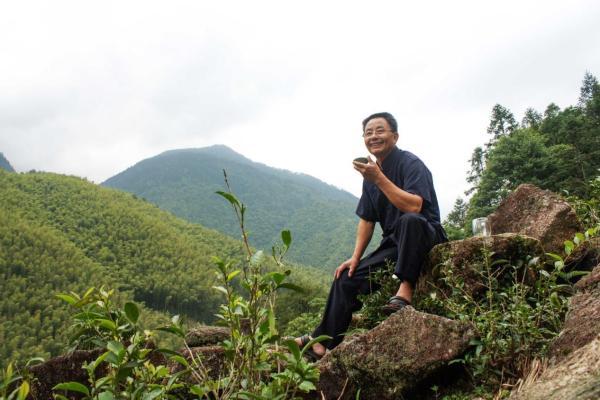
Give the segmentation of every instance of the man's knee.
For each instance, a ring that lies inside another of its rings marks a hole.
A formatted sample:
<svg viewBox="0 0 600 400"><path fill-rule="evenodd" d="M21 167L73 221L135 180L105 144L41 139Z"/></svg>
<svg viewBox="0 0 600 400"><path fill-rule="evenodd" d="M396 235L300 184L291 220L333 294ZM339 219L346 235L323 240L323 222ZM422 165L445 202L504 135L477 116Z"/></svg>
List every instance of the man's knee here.
<svg viewBox="0 0 600 400"><path fill-rule="evenodd" d="M427 222L425 218L421 214L417 213L405 213L399 217L398 221L397 228L403 228L408 227L419 226Z"/></svg>
<svg viewBox="0 0 600 400"><path fill-rule="evenodd" d="M348 270L344 270L338 279L334 279L333 285L337 291L348 294L357 291L359 284L359 279L354 277L348 277Z"/></svg>

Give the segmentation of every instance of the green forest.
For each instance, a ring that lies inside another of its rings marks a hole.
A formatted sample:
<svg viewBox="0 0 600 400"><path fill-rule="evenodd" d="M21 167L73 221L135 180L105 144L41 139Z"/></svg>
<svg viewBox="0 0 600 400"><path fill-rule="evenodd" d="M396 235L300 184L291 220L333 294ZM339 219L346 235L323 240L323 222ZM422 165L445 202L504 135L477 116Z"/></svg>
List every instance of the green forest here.
<svg viewBox="0 0 600 400"><path fill-rule="evenodd" d="M56 355L65 350L68 321L67 308L55 295L61 292L82 292L90 286L116 288L121 298L133 299L147 308L148 324L153 325L173 314L181 314L192 324L196 322L212 323L222 297L212 287L215 283L214 256L239 262L244 254L240 242L218 232L182 220L131 194L98 186L83 179L48 173L11 173L0 170L0 290L3 295L0 301L0 360L4 363L11 359L23 360L29 357ZM292 265L292 282L304 288L303 294L285 290L278 298L279 322L283 325L296 315L309 309L310 298L324 296L330 277L317 270ZM228 218L236 219L232 212Z"/></svg>
<svg viewBox="0 0 600 400"><path fill-rule="evenodd" d="M597 190L596 178L600 176L600 86L596 77L590 73L586 73L581 86L578 103L563 109L551 102L542 113L532 108L526 109L520 124L511 111L499 104L493 107L487 132L489 139L485 145L475 148L470 159L470 169L467 174L467 180L471 187L466 193L467 199L459 198L445 221L445 227L451 239L462 239L471 233L470 220L489 215L508 194L522 183L530 183L573 199L596 200L600 194ZM589 216L581 215L584 223L589 222Z"/></svg>
<svg viewBox="0 0 600 400"><path fill-rule="evenodd" d="M252 211L248 216L250 241L255 247L270 250L272 243L278 239L279 230L288 229L294 233L294 244L288 255L289 259L303 264L330 270L351 255L354 245L356 227L358 220L354 213L358 199L349 193L326 184L310 176L277 169L251 161L223 145L197 149L173 150L142 161L123 172L107 180L103 185L131 192L186 220L212 228L236 238L240 237L239 228L229 216L232 210L213 193L223 187L223 168L227 171L232 189Z"/></svg>

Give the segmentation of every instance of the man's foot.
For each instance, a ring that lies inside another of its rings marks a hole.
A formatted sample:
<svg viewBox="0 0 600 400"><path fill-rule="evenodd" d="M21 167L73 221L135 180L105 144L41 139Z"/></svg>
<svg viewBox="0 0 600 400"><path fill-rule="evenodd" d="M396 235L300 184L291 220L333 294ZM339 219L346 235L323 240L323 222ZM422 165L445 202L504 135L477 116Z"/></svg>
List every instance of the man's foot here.
<svg viewBox="0 0 600 400"><path fill-rule="evenodd" d="M315 362L319 360L325 355L326 349L323 345L319 343L314 343L311 348L307 348L304 352L304 354L311 362ZM302 351L306 346L312 339L309 335L304 335L299 338L294 339L299 346Z"/></svg>
<svg viewBox="0 0 600 400"><path fill-rule="evenodd" d="M392 296L386 305L382 306L381 311L386 315L390 315L396 312L401 310L405 307L411 304L410 302L404 298L400 296Z"/></svg>

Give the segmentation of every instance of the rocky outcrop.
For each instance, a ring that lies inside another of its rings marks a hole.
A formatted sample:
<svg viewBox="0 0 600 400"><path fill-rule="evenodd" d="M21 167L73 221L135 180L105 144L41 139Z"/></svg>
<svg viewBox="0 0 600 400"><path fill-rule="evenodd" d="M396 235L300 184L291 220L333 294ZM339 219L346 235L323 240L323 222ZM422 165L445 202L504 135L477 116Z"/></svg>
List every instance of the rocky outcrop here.
<svg viewBox="0 0 600 400"><path fill-rule="evenodd" d="M523 386L520 390L513 393L509 399L516 400L596 400L600 398L600 334L586 345L576 350L563 360L547 368L538 379L533 382Z"/></svg>
<svg viewBox="0 0 600 400"><path fill-rule="evenodd" d="M324 357L319 363L321 375L318 389L326 399L349 398L354 399L359 388L361 399L398 399L408 390L416 386L430 375L464 352L473 336L473 329L467 324L416 311L412 307L408 307L394 314L378 326L370 331L349 337L340 345Z"/></svg>
<svg viewBox="0 0 600 400"><path fill-rule="evenodd" d="M77 350L62 356L53 358L43 363L31 367L29 370L30 375L35 379L30 379L31 387L29 398L39 400L53 399L52 387L60 383L73 381L88 385L88 378L87 371L83 368L83 364L91 362L103 353L102 349L94 350ZM97 376L101 376L106 373L100 367L97 372Z"/></svg>
<svg viewBox="0 0 600 400"><path fill-rule="evenodd" d="M464 283L463 291L475 299L485 291L485 282L482 281L481 272L484 268L491 268L500 269L499 274L512 272L505 268L505 264L520 265L528 256L542 256L544 251L538 240L530 237L507 233L488 237L474 237L459 241L454 241L435 246L430 253L428 266L425 267L423 276L419 280L415 292L415 297L419 300L433 292L439 292L443 299L452 288L446 287L440 277L447 276L451 273ZM525 281L533 282L535 275L525 277ZM506 260L506 263L495 263L499 259ZM529 273L524 269L522 273Z"/></svg>
<svg viewBox="0 0 600 400"><path fill-rule="evenodd" d="M555 362L559 362L574 351L594 340L600 333L600 265L597 265L591 273L579 281L575 286L576 291L574 295L570 300L569 310L566 318L564 327L559 336L552 344L550 353Z"/></svg>
<svg viewBox="0 0 600 400"><path fill-rule="evenodd" d="M186 378L191 383L200 383L205 379L210 379L217 380L225 371L226 364L225 361L225 349L219 345L210 345L212 346L193 347L189 349L180 350L181 353L193 368L193 373ZM173 361L168 364L172 374L183 369L181 365Z"/></svg>
<svg viewBox="0 0 600 400"><path fill-rule="evenodd" d="M230 336L230 332L229 328L223 327L202 325L189 330L185 337L186 344L191 347L199 347L215 345L229 338Z"/></svg>
<svg viewBox="0 0 600 400"><path fill-rule="evenodd" d="M507 198L503 200L496 210L489 218L492 234L511 233L518 233L533 237L539 240L546 251L550 252L561 253L563 249L565 240L572 239L575 234L583 229L573 209L569 204L554 193L539 188L530 184L521 184Z"/></svg>

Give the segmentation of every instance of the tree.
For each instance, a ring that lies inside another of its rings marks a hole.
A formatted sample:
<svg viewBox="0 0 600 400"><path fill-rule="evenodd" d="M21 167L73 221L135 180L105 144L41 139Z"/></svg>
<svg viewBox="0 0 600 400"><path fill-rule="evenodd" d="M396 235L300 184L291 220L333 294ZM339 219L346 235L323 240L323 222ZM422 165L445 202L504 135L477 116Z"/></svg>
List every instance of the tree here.
<svg viewBox="0 0 600 400"><path fill-rule="evenodd" d="M597 96L600 91L600 86L595 76L588 72L586 72L580 90L580 95L578 105L581 108L585 108L592 99Z"/></svg>
<svg viewBox="0 0 600 400"><path fill-rule="evenodd" d="M524 128L529 128L533 129L538 130L542 122L542 118L541 114L532 108L528 108L525 112L525 114L520 125Z"/></svg>
<svg viewBox="0 0 600 400"><path fill-rule="evenodd" d="M487 133L492 135L492 138L490 142L490 145L502 136L510 134L519 126L517 124L513 114L506 108L499 104L496 104L492 110L492 114L490 124L487 129Z"/></svg>
<svg viewBox="0 0 600 400"><path fill-rule="evenodd" d="M466 226L466 219L468 208L468 204L461 198L457 198L455 202L452 211L448 215L443 223L444 228L450 240L458 240L466 238L465 224Z"/></svg>
<svg viewBox="0 0 600 400"><path fill-rule="evenodd" d="M470 160L469 161L471 168L467 173L467 182L473 186L465 192L467 195L471 193L477 189L482 173L484 169L484 165L486 156L486 152L480 147L476 147L474 150Z"/></svg>

